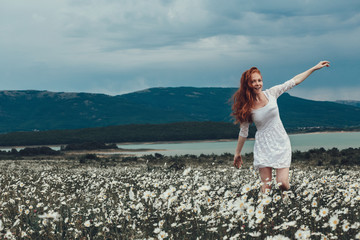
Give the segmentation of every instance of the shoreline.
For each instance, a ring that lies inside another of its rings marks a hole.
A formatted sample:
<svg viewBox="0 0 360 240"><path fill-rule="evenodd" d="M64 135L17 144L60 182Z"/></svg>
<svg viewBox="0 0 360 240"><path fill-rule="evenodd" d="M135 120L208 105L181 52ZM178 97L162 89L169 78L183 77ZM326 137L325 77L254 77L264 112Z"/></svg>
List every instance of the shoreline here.
<svg viewBox="0 0 360 240"><path fill-rule="evenodd" d="M343 131L340 130L336 131L326 131L312 132L308 132L300 133L302 132L296 133L291 133L287 135L290 135L306 134L321 134L336 133L349 133L356 132L360 132L360 131Z"/></svg>

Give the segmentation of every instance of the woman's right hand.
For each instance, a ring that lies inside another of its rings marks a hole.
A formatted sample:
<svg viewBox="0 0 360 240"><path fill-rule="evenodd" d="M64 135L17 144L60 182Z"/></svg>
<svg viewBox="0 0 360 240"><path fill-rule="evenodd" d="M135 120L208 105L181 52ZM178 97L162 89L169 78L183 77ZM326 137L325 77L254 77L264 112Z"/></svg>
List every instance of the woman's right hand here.
<svg viewBox="0 0 360 240"><path fill-rule="evenodd" d="M240 154L235 154L234 157L234 161L233 165L237 168L240 168L242 166L243 162Z"/></svg>

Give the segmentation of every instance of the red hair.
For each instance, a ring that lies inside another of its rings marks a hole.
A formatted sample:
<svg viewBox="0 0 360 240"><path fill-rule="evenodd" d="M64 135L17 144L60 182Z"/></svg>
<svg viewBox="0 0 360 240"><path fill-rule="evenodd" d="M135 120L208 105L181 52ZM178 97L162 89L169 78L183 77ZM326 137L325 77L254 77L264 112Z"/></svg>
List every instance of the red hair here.
<svg viewBox="0 0 360 240"><path fill-rule="evenodd" d="M253 106L256 99L256 95L253 89L252 85L251 76L254 73L262 74L260 72L255 66L244 72L241 77L239 89L235 92L232 98L233 100L232 110L232 114L231 115L235 117L235 123L250 122L252 122L251 110Z"/></svg>

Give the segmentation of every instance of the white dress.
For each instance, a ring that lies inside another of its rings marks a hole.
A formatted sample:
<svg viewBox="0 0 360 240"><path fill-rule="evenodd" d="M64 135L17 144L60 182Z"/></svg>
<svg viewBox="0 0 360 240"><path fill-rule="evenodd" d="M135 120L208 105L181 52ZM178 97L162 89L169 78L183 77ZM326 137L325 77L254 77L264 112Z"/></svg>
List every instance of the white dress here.
<svg viewBox="0 0 360 240"><path fill-rule="evenodd" d="M255 137L254 154L254 168L256 169L265 167L280 168L285 168L290 167L291 161L291 146L289 138L284 128L280 117L277 103L277 99L281 94L295 86L295 81L292 79L282 84L273 87L264 91L263 92L268 100L267 105L258 109L252 110L252 119L256 126L257 130ZM245 122L240 124L240 130L239 135L244 137L248 136L249 123Z"/></svg>

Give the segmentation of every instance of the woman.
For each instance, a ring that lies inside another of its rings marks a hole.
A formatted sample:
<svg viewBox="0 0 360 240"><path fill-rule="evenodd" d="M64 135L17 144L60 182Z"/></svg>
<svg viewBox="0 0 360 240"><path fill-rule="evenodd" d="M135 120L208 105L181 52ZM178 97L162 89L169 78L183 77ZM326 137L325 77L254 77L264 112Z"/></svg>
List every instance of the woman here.
<svg viewBox="0 0 360 240"><path fill-rule="evenodd" d="M253 67L243 73L241 78L240 87L233 97L234 103L232 107L233 112L232 114L240 124L240 129L237 146L234 157L234 167L239 168L243 163L241 156L241 151L248 134L248 129L251 122L255 123L257 130L255 137L254 154L254 168L259 170L262 183L262 193L271 188L270 183L272 179L272 168L276 168L276 180L279 185L281 190L289 190L289 169L291 161L291 145L287 134L280 119L278 106L276 100L281 94L304 81L313 72L322 68L330 66L328 61L322 61L313 67L282 84L273 87L262 92L263 83L260 71L255 67Z"/></svg>

